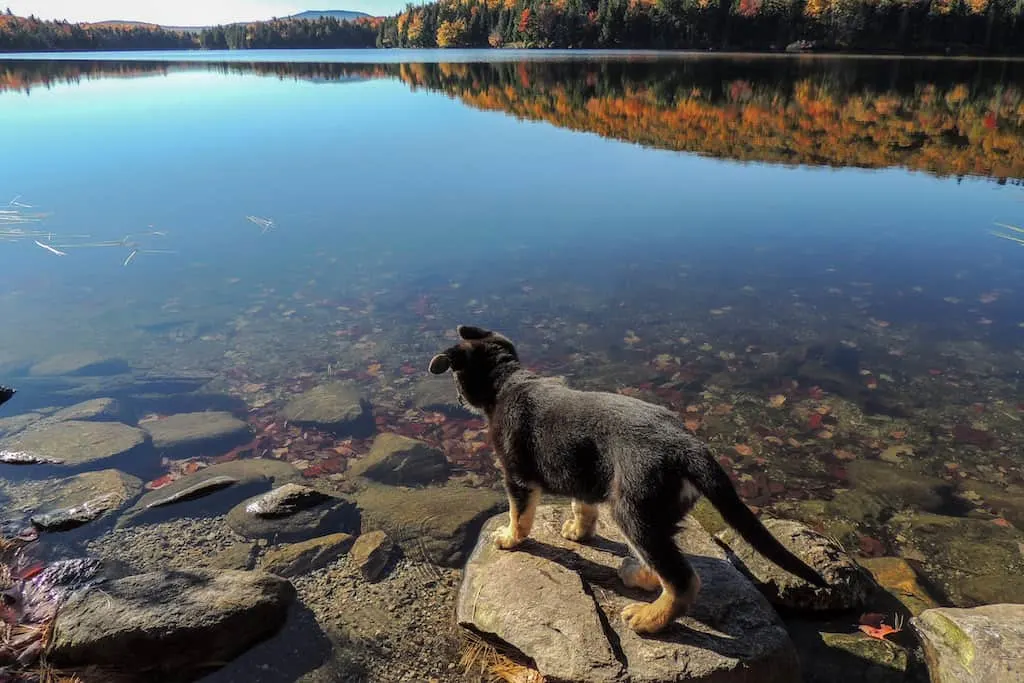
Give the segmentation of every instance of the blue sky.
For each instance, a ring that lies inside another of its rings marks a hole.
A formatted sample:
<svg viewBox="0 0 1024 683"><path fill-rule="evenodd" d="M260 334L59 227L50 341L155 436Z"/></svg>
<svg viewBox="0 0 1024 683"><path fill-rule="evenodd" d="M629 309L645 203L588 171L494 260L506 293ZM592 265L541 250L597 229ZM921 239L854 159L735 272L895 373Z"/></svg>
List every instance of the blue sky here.
<svg viewBox="0 0 1024 683"><path fill-rule="evenodd" d="M98 21L114 19L143 21L167 25L204 25L270 18L274 16L284 16L311 9L340 9L364 11L373 14L390 14L405 6L405 0L315 0L309 3L298 0L183 0L176 3L163 0L0 0L0 8L8 7L16 14L24 16L32 14L45 19L66 19L70 21Z"/></svg>

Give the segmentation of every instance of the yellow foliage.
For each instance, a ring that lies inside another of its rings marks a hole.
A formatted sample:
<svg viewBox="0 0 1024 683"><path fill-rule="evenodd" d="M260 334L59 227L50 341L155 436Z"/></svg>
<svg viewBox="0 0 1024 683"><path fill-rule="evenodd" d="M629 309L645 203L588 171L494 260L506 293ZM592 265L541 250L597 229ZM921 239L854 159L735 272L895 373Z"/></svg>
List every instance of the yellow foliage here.
<svg viewBox="0 0 1024 683"><path fill-rule="evenodd" d="M463 17L453 21L449 20L444 21L439 25L436 35L436 42L438 47L443 48L460 46L465 40L467 32L467 23Z"/></svg>

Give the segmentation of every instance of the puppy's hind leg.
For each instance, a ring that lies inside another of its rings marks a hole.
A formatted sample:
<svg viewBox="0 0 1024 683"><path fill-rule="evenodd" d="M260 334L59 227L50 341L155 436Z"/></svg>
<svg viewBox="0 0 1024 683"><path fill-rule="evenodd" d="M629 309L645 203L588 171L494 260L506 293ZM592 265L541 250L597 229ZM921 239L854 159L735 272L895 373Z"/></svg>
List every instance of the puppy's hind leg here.
<svg viewBox="0 0 1024 683"><path fill-rule="evenodd" d="M593 537L598 515L598 509L596 505L589 504L573 498L571 506L573 516L564 523L561 532L562 536L570 541L580 542Z"/></svg>
<svg viewBox="0 0 1024 683"><path fill-rule="evenodd" d="M646 567L636 573L637 584L653 588L651 579L656 577L661 587L661 593L653 603L632 603L623 609L621 616L630 628L639 633L652 634L664 630L677 618L685 613L694 600L700 587L700 579L674 541L675 524L666 524L666 520L645 518L636 508L625 501L619 500L613 510L615 520ZM656 508L646 514L657 516L661 511Z"/></svg>
<svg viewBox="0 0 1024 683"><path fill-rule="evenodd" d="M528 537L533 525L535 511L540 499L541 493L539 488L526 488L506 478L505 486L509 501L509 525L493 534L493 542L499 549L510 549L520 544L524 539Z"/></svg>

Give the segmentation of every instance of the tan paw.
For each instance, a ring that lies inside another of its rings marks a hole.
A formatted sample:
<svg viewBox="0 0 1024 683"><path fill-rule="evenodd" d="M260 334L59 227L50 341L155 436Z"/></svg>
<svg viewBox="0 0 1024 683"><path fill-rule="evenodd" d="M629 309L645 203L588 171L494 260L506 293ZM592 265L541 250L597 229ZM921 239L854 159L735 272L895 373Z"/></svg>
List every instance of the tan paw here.
<svg viewBox="0 0 1024 683"><path fill-rule="evenodd" d="M649 591L653 591L661 589L661 584L656 574L648 568L637 561L630 557L623 560L618 571L619 576L625 586Z"/></svg>
<svg viewBox="0 0 1024 683"><path fill-rule="evenodd" d="M637 633L646 634L656 633L664 629L672 623L673 616L670 610L665 610L657 601L653 603L631 603L622 610L621 617L630 628Z"/></svg>
<svg viewBox="0 0 1024 683"><path fill-rule="evenodd" d="M576 542L581 542L590 538L593 536L593 528L586 528L582 526L576 518L570 518L562 525L561 535L568 540Z"/></svg>
<svg viewBox="0 0 1024 683"><path fill-rule="evenodd" d="M517 537L513 529L505 527L493 533L492 540L495 546L500 549L509 549L513 548L521 543L522 539Z"/></svg>

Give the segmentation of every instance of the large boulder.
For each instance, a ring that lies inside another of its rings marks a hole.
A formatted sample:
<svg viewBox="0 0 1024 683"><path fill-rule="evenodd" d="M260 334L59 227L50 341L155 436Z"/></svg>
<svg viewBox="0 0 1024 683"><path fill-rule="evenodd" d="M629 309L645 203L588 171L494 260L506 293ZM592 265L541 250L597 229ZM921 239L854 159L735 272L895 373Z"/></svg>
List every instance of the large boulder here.
<svg viewBox="0 0 1024 683"><path fill-rule="evenodd" d="M421 441L393 433L379 434L374 440L370 452L364 457L350 461L348 471L351 476L362 476L384 484L412 486L443 482L449 477L450 465L442 452Z"/></svg>
<svg viewBox="0 0 1024 683"><path fill-rule="evenodd" d="M364 530L383 529L407 555L417 560L449 567L461 567L482 526L487 519L507 505L507 498L493 489L474 488L453 484L409 489L376 484L371 484L352 495L361 510Z"/></svg>
<svg viewBox="0 0 1024 683"><path fill-rule="evenodd" d="M793 553L818 572L829 585L825 587L816 587L784 570L756 551L731 528L722 531L717 537L732 550L732 559L738 568L750 577L761 592L776 606L799 610L820 611L860 609L877 588L871 574L857 563L837 544L797 521L769 518L763 518L762 522L771 534Z"/></svg>
<svg viewBox="0 0 1024 683"><path fill-rule="evenodd" d="M625 681L632 682L691 681L784 683L800 680L799 663L783 624L762 595L735 569L709 534L693 520L688 520L676 540L701 578L703 586L689 614L680 618L675 626L653 638L639 636L625 625L619 615L629 602L653 600L657 595L625 588L618 577L618 569L628 551L621 533L606 521L607 511L599 517L596 540L586 546L565 540L559 532L569 511L563 507L539 506L530 539L514 552L496 549L490 535L508 522L506 514L498 515L487 522L467 564L457 604L458 623L527 655L545 677L561 681Z"/></svg>
<svg viewBox="0 0 1024 683"><path fill-rule="evenodd" d="M68 466L94 465L106 460L128 458L146 449L149 444L148 435L140 429L116 422L99 422L71 420L47 425L36 429L26 430L0 443L0 449L17 453L23 453Z"/></svg>
<svg viewBox="0 0 1024 683"><path fill-rule="evenodd" d="M80 351L53 356L34 365L29 370L29 375L42 377L59 376L103 376L120 374L130 372L130 367L127 362L122 359L103 355L93 351Z"/></svg>
<svg viewBox="0 0 1024 683"><path fill-rule="evenodd" d="M155 448L171 457L178 455L188 455L192 456L217 454L250 441L253 437L253 431L247 423L226 412L210 411L178 414L147 422L142 427L150 434Z"/></svg>
<svg viewBox="0 0 1024 683"><path fill-rule="evenodd" d="M297 483L289 483L239 503L229 511L226 519L229 526L238 534L249 539L265 538L274 543L301 541L335 531L350 533L359 531L360 525L359 511L353 502Z"/></svg>
<svg viewBox="0 0 1024 683"><path fill-rule="evenodd" d="M145 494L117 521L119 527L148 520L162 510L163 514L185 516L213 516L225 513L240 501L270 489L272 485L285 483L300 478L299 472L287 462L263 458L253 458L212 465Z"/></svg>
<svg viewBox="0 0 1024 683"><path fill-rule="evenodd" d="M160 671L173 672L180 678L182 672L208 666L210 662L226 662L275 632L283 623L296 591L287 580L262 572L192 570L188 571L154 572L121 578L104 584L101 590L87 590L72 596L58 613L48 654L48 662L59 667L109 666L139 674Z"/></svg>
<svg viewBox="0 0 1024 683"><path fill-rule="evenodd" d="M42 494L42 500L31 516L31 524L48 531L57 531L71 529L104 516L123 507L142 490L142 480L113 469L87 472L60 481Z"/></svg>
<svg viewBox="0 0 1024 683"><path fill-rule="evenodd" d="M288 421L300 425L320 429L344 436L366 437L373 432L374 426L370 404L361 394L359 388L353 383L337 381L320 385L294 398L285 405L281 412L281 416Z"/></svg>
<svg viewBox="0 0 1024 683"><path fill-rule="evenodd" d="M911 625L921 641L932 683L1017 683L1024 680L1024 604L994 604L967 609L941 608L927 610L911 621Z"/></svg>

